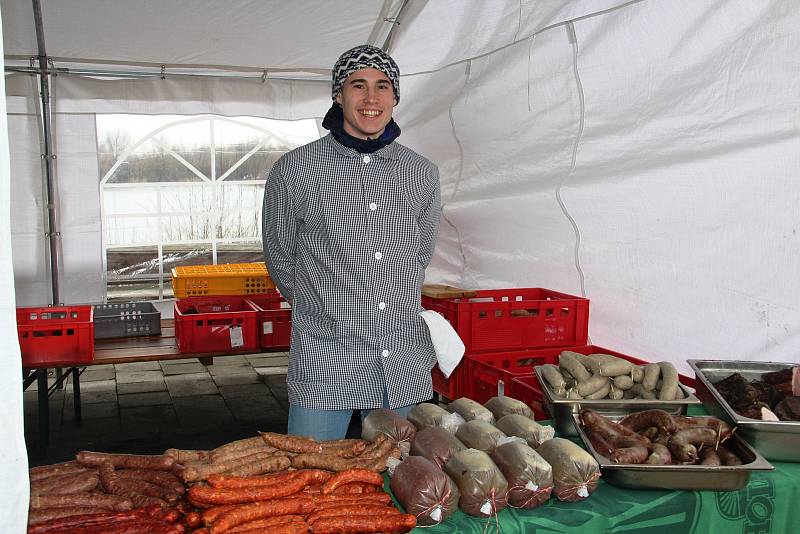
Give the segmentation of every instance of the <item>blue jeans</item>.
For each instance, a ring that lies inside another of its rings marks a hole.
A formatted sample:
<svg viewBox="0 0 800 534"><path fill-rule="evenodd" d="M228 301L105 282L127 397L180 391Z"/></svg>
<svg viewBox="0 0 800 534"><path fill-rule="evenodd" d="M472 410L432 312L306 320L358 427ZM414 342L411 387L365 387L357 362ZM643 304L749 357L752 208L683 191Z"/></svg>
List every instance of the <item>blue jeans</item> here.
<svg viewBox="0 0 800 534"><path fill-rule="evenodd" d="M329 410L304 408L290 403L288 421L288 433L312 438L320 441L335 440L345 438L354 410L349 409L343 410ZM392 410L404 417L416 405L411 405ZM361 410L362 421L372 410ZM388 399L384 395L384 407L388 409Z"/></svg>

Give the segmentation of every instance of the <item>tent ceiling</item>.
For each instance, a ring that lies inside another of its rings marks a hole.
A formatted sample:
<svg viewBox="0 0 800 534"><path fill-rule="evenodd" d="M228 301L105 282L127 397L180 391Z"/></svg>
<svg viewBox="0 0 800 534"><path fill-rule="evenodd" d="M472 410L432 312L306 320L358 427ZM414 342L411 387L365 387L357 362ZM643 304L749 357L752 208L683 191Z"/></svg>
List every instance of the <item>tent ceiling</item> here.
<svg viewBox="0 0 800 534"><path fill-rule="evenodd" d="M398 10L403 1L396 0L305 0L301 2L288 2L284 0L235 0L220 2L216 0L111 2L104 0L62 0L55 2L41 1L46 51L61 67L79 64L180 66L185 67L321 71L327 72L340 53L351 46L384 38L392 24L383 20ZM32 0L2 0L5 54L7 58L25 59L38 54L32 4Z"/></svg>

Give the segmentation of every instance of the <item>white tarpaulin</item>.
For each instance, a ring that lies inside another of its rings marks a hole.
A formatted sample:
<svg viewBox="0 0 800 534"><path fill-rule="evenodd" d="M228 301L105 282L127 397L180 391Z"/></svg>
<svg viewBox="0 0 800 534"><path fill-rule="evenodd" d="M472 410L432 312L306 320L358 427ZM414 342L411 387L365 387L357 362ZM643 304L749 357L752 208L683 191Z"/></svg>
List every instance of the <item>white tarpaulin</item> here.
<svg viewBox="0 0 800 534"><path fill-rule="evenodd" d="M401 70L401 101L394 114L403 131L400 140L440 166L444 212L436 254L426 280L470 288L545 287L591 298L590 336L593 343L649 360L674 362L684 374L688 357L800 362L800 242L797 207L800 203L800 5L783 0L495 1L229 1L115 2L73 1L43 2L43 26L48 54L56 67L157 71L164 64L165 78L99 80L62 72L55 80L58 209L61 218L65 299L102 293L103 272L94 114L208 114L288 119L322 118L330 102L328 71L341 51L366 41L380 46L397 22L389 47ZM36 123L36 86L26 74L7 76L12 171L11 196L12 238L17 299L29 303L48 296L46 241L42 239L42 179ZM1 0L6 64L25 65L37 52L30 0ZM251 78L173 76L177 73L234 74L255 76Z"/></svg>

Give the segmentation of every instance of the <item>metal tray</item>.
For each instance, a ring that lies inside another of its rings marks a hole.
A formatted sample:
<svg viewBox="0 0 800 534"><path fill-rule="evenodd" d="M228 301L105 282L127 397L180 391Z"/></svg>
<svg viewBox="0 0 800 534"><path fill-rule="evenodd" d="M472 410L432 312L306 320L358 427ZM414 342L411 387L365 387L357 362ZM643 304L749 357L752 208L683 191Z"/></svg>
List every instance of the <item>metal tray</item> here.
<svg viewBox="0 0 800 534"><path fill-rule="evenodd" d="M800 422L790 421L765 421L745 417L735 412L713 385L736 372L740 373L749 380L758 379L765 373L793 367L792 363L700 360L688 360L689 364L695 372L697 379L696 384L698 396L709 413L727 421L738 427L737 432L767 459L781 461L800 462Z"/></svg>
<svg viewBox="0 0 800 534"><path fill-rule="evenodd" d="M640 399L609 400L611 399L591 400L582 399L578 400L568 399L564 397L556 396L547 382L542 376L541 368L537 366L534 370L542 389L543 405L553 418L553 425L560 436L574 437L578 435L572 416L584 409L591 409L603 415L610 416L618 415L623 416L632 412L650 409L661 409L673 415L685 415L689 405L700 405L701 402L686 385L679 384L686 398L671 401Z"/></svg>
<svg viewBox="0 0 800 534"><path fill-rule="evenodd" d="M603 480L617 486L636 489L695 490L732 491L746 486L752 471L763 471L774 470L773 466L760 455L745 441L734 434L725 444L742 459L744 465L736 466L672 465L627 464L616 464L594 449L579 423L579 414L573 415L573 422L585 447L600 465ZM622 417L609 417L613 420L618 420Z"/></svg>

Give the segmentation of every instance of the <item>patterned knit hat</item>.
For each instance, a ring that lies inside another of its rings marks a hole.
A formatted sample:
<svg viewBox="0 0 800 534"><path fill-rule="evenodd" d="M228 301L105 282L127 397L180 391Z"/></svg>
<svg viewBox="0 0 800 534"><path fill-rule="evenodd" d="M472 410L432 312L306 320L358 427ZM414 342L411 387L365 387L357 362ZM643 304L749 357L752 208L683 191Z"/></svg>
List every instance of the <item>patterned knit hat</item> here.
<svg viewBox="0 0 800 534"><path fill-rule="evenodd" d="M399 68L393 59L381 49L370 45L360 45L343 53L336 62L332 70L332 99L335 99L345 81L351 73L363 68L373 68L384 73L391 81L396 102L399 102Z"/></svg>

